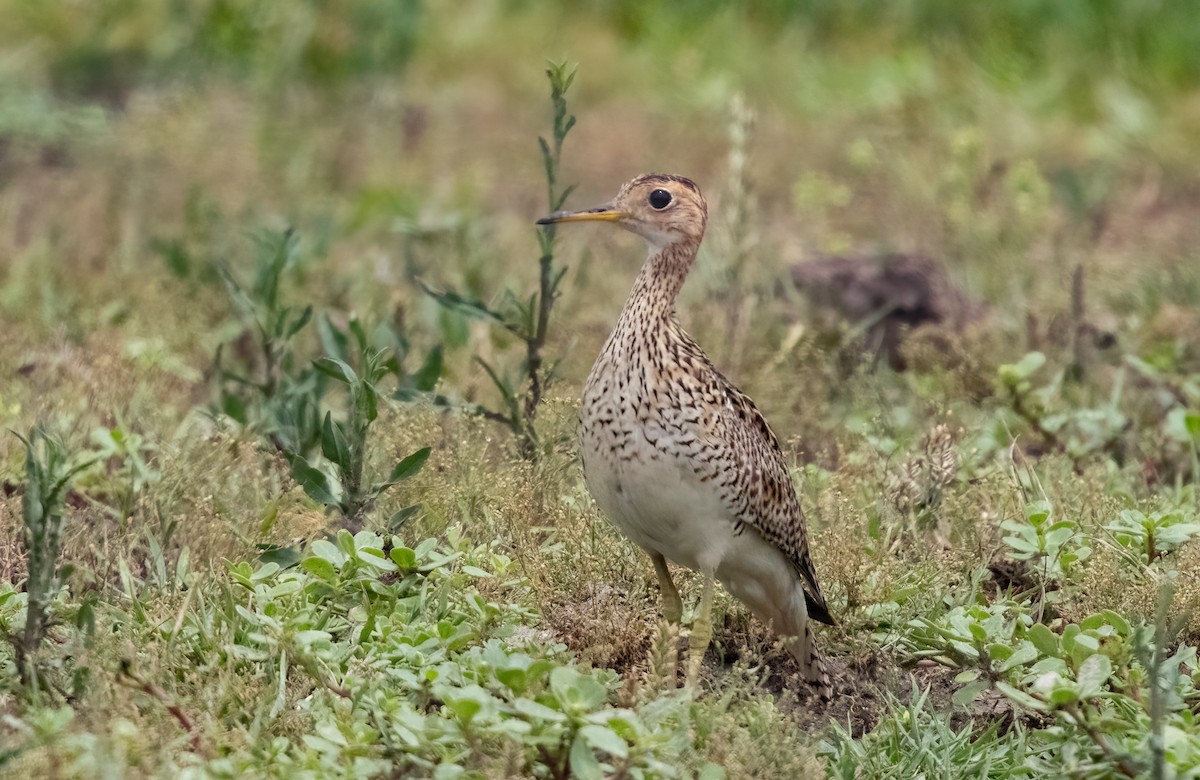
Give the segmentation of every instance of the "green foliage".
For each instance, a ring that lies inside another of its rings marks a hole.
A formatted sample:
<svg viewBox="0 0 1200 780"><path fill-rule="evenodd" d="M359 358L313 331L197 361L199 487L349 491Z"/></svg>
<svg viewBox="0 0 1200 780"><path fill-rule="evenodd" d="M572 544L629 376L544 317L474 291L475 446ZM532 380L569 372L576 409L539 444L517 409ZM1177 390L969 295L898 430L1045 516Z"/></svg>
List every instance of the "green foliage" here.
<svg viewBox="0 0 1200 780"><path fill-rule="evenodd" d="M148 488L161 480L161 473L153 467L156 447L146 441L144 436L119 425L111 428L100 428L93 431L90 439L92 446L89 452L95 460L105 464L104 476L88 482L89 493L105 496L119 518L124 519L132 513L138 500Z"/></svg>
<svg viewBox="0 0 1200 780"><path fill-rule="evenodd" d="M0 377L0 424L25 432L40 418L60 423L97 463L63 488L58 553L26 561L26 450L0 444L1 636L0 774L35 777L823 777L1192 777L1197 770L1196 478L1200 473L1200 348L1195 85L1200 63L1195 4L1110 0L1082 3L639 2L433 4L399 1L101 0L86 4L0 0ZM667 168L697 179L711 202L709 234L680 306L681 319L722 370L754 397L796 462L815 565L843 629L818 629L840 692L823 710L810 703L740 605L730 604L698 694L675 692L676 633L662 626L644 558L598 515L566 443L575 421L570 399L628 287L628 242L571 260L547 229L531 251L530 221L563 205L575 178L597 191L642 170ZM871 370L834 342L787 282L791 263L856 247L929 254L969 297L986 299L986 319L902 331L906 371ZM570 69L551 67L551 106L533 183L512 163L545 83L538 58L567 52L604 77L574 86ZM567 95L605 113L575 166L560 153L573 124ZM351 524L405 533L328 536L314 499ZM305 242L274 232L243 252L245 225L303 225ZM436 302L403 280L425 273L451 289ZM25 630L42 620L40 643L18 662ZM1178 591L1151 616L1161 582ZM212 395L211 420L187 413ZM48 595L31 589L50 560ZM439 458L410 478L435 440ZM537 467L506 456L513 440Z"/></svg>
<svg viewBox="0 0 1200 780"><path fill-rule="evenodd" d="M1030 735L1037 749L1025 766L1039 776L1111 777L1114 770L1131 777L1158 763L1173 772L1187 771L1200 753L1200 736L1194 728L1195 707L1200 704L1200 668L1195 647L1184 643L1168 654L1178 624L1168 630L1165 605L1156 625L1134 625L1110 609L1064 625L1059 633L1032 619L1021 603L998 601L992 604L960 606L937 618L913 621L898 639L915 657L929 658L958 670L955 702L966 707L985 691L994 688L1018 710L1053 718L1058 726ZM1151 733L1170 734L1171 744L1161 751L1146 736Z"/></svg>
<svg viewBox="0 0 1200 780"><path fill-rule="evenodd" d="M547 361L544 352L549 334L550 316L567 268L555 265L556 227L548 224L539 230L539 289L527 299L507 288L502 295L502 305L497 309L453 291L440 292L425 288L426 292L444 307L499 326L516 337L524 345L524 357L514 370L498 368L479 356L475 357L500 395L503 409L495 410L482 406L467 407L473 412L507 427L516 436L519 450L524 458L536 460L545 443L541 442L535 424L539 406L557 371L557 360ZM553 113L551 141L538 137L547 185L548 211L559 211L575 186L561 187L559 181L562 145L577 119L567 111L566 94L575 78L576 68L564 62L550 65L546 72L550 82Z"/></svg>
<svg viewBox="0 0 1200 780"><path fill-rule="evenodd" d="M20 634L11 633L7 636L14 646L16 667L24 684L29 687L33 697L37 699L41 686L37 665L38 651L52 622L51 605L65 583L66 571L59 563L64 523L63 506L73 477L91 464L91 460L81 461L70 454L63 443L40 427L34 427L27 438L17 434L25 448L25 482L22 500L23 534L21 538L26 554L27 566L25 616L25 624ZM3 599L11 599L13 595L10 590Z"/></svg>
<svg viewBox="0 0 1200 780"><path fill-rule="evenodd" d="M398 370L386 351L373 349L361 324L356 320L351 320L348 328L357 347L360 371L356 372L347 362L335 357L323 357L313 363L315 370L345 387L349 401L345 422L334 420L332 412L327 412L322 423L320 446L322 455L335 468L337 478L332 485L324 471L310 459L295 451L287 452L293 477L311 498L329 507L336 507L348 520L359 520L364 512L385 490L416 474L430 455L430 447L422 448L398 462L385 480L363 482L370 426L377 420L380 395L378 385L380 381ZM402 509L401 517L392 519L397 522L408 513ZM334 332L332 325L327 323L327 328Z"/></svg>
<svg viewBox="0 0 1200 780"><path fill-rule="evenodd" d="M285 276L297 264L297 238L290 229L279 236L262 236L254 282L242 285L227 267L220 268L229 295L254 345L238 369L226 368L219 348L216 359L216 374L220 388L219 409L225 416L264 436L288 457L293 477L309 496L325 506L338 509L346 519L357 522L382 492L416 473L430 453L426 447L399 462L386 480L364 481L370 427L378 419L382 380L397 377L396 398L408 399L433 390L442 371L441 347L432 349L414 374L405 373L402 362L412 348L401 330L381 327L370 335L356 317L342 330L326 315L316 322L324 355L304 366L297 357L296 338L314 318L311 303L299 311L284 302L282 287ZM347 401L344 421L336 418L331 410L321 414L331 385L345 388ZM333 482L310 452L317 448L334 470ZM394 521L412 514L405 509Z"/></svg>
<svg viewBox="0 0 1200 780"><path fill-rule="evenodd" d="M1077 461L1100 454L1108 455L1119 461L1125 454L1125 432L1130 421L1121 408L1123 385L1119 380L1114 386L1108 403L1093 407L1076 407L1055 411L1056 401L1062 396L1069 372L1065 367L1048 384L1038 386L1033 382L1046 362L1045 354L1031 351L1015 364L1002 365L999 370L1000 383L1014 412L1051 448L1065 452Z"/></svg>
<svg viewBox="0 0 1200 780"><path fill-rule="evenodd" d="M317 540L297 567L233 565L229 573L241 593L185 614L177 639L194 655L225 654L244 679L260 681L268 689L253 717L270 734L267 751L243 751L207 762L207 771L223 776L257 774L268 768L289 773L327 773L354 766L356 773L487 777L507 766L521 776L605 777L616 771L667 777L679 775L672 762L686 733L688 699L674 695L636 712L609 704L618 677L604 670L588 672L573 665L561 646L517 638L518 629L533 616L527 605L529 584L517 575L515 563L490 545L473 546L455 529L443 545L430 538L414 547L364 531L355 535L343 530L331 541ZM300 735L279 727L299 715L308 725ZM504 597L484 596L479 586L496 582Z"/></svg>
<svg viewBox="0 0 1200 780"><path fill-rule="evenodd" d="M312 304L299 309L285 302L282 289L285 277L298 263L298 238L291 229L279 234L260 234L256 240L258 249L253 280L248 284L240 281L227 265L218 266L235 313L246 328L230 362L224 344L216 352L214 374L219 394L217 410L230 419L268 439L280 450L306 452L319 442L321 434L320 403L326 389L325 376L310 366L300 367L294 340L313 318Z"/></svg>
<svg viewBox="0 0 1200 780"><path fill-rule="evenodd" d="M1200 533L1200 523L1195 522L1195 513L1184 509L1164 510L1152 512L1148 515L1138 510L1129 509L1120 511L1117 522L1105 526L1115 537L1118 542L1136 554L1139 563L1149 566L1155 563L1164 556L1176 550Z"/></svg>
<svg viewBox="0 0 1200 780"><path fill-rule="evenodd" d="M1028 504L1025 508L1023 520L1008 519L1001 523L1001 529L1010 533L1002 539L1010 549L1009 555L1016 560L1030 562L1043 582L1060 583L1078 569L1077 565L1091 554L1077 523L1070 519L1053 520L1053 506L1045 500Z"/></svg>
<svg viewBox="0 0 1200 780"><path fill-rule="evenodd" d="M848 780L867 777L879 780L905 780L916 777L997 778L1028 776L1027 761L1031 751L1026 733L1018 727L1012 734L1001 736L999 724L993 723L980 730L968 725L957 729L951 726L949 715L930 711L929 689L922 690L914 682L910 701L906 703L889 696L887 715L870 733L857 741L845 727L836 726L821 750L830 760L829 777Z"/></svg>
<svg viewBox="0 0 1200 780"><path fill-rule="evenodd" d="M421 0L392 0L382 3L348 0L278 4L256 0L206 0L181 4L155 0L139 2L107 0L94 5L88 14L75 14L68 5L11 3L5 5L6 29L0 42L35 41L40 44L37 62L56 89L65 94L120 100L136 87L157 81L216 72L231 78L253 79L266 90L294 80L324 86L340 86L352 80L381 72L394 74L404 69L417 43L422 9Z"/></svg>

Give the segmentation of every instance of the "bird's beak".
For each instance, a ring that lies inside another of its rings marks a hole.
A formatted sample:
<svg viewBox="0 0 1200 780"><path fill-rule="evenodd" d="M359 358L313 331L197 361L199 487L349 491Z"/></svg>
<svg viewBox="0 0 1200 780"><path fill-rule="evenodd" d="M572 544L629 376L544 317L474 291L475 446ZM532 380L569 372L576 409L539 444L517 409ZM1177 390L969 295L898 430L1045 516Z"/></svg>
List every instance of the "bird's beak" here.
<svg viewBox="0 0 1200 780"><path fill-rule="evenodd" d="M626 216L624 212L617 210L612 203L581 211L559 211L537 220L537 224L544 225L572 222L594 221L615 222L619 221Z"/></svg>

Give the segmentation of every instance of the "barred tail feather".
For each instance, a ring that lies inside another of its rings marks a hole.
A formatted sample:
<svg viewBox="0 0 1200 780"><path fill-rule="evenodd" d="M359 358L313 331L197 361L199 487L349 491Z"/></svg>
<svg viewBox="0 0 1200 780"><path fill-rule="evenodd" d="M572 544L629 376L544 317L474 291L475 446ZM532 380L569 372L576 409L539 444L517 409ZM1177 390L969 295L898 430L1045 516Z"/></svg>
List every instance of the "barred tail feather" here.
<svg viewBox="0 0 1200 780"><path fill-rule="evenodd" d="M816 693L821 700L830 701L833 695L832 683L823 658L817 647L812 622L805 619L800 636L786 641L786 647L799 664L802 678Z"/></svg>

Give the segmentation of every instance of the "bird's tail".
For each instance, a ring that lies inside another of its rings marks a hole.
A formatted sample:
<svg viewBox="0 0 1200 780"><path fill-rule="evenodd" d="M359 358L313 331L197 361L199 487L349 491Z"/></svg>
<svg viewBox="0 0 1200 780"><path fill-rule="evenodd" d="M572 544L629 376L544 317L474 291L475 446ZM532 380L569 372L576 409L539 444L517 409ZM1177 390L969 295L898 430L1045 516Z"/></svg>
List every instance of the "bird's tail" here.
<svg viewBox="0 0 1200 780"><path fill-rule="evenodd" d="M832 699L833 691L830 677L823 658L817 647L811 619L805 620L800 635L786 642L787 648L799 664L802 678L816 693L821 700L828 701Z"/></svg>

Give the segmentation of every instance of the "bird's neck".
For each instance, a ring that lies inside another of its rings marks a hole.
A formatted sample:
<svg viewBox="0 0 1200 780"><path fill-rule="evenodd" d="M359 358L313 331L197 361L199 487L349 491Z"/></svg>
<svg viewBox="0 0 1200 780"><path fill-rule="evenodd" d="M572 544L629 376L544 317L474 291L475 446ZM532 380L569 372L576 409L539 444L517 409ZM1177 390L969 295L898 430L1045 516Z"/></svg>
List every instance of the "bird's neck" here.
<svg viewBox="0 0 1200 780"><path fill-rule="evenodd" d="M698 248L698 242L676 242L660 248L652 247L630 294L618 322L618 329L625 327L637 330L674 323L676 301L696 255Z"/></svg>

